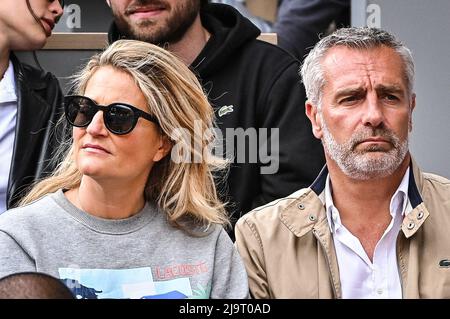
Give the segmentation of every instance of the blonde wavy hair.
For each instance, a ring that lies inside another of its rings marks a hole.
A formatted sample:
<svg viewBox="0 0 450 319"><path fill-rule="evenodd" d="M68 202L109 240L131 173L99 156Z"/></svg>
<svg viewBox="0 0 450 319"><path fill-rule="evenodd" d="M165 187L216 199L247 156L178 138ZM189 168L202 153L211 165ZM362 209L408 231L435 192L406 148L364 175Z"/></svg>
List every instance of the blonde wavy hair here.
<svg viewBox="0 0 450 319"><path fill-rule="evenodd" d="M218 197L214 181L214 172L225 169L227 165L226 161L213 155L211 149L216 138L214 131L214 112L206 97L198 80L185 64L169 52L157 46L145 42L130 40L119 40L111 45L103 52L92 57L85 67L78 73L73 76L73 90L75 94L83 95L89 80L99 68L107 66L129 73L148 101L148 111L158 119L161 133L169 138L176 147L189 155L190 161L173 161L169 155L154 165L149 175L144 195L147 201L154 201L167 214L169 222L177 226L181 226L181 218L190 217L203 225L218 224L229 226L229 220L223 204ZM59 189L71 189L79 187L82 176L77 167L74 158L74 148L72 144L68 151L66 146L64 159L51 176L37 183L19 204L25 205ZM180 129L190 134L180 136ZM195 139L197 147L192 146ZM60 145L63 151L64 145Z"/></svg>

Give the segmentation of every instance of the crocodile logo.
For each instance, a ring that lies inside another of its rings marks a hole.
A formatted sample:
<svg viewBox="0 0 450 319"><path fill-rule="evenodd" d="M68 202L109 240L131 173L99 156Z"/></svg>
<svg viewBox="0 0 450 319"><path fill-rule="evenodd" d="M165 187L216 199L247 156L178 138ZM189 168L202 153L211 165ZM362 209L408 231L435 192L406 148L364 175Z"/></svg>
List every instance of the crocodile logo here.
<svg viewBox="0 0 450 319"><path fill-rule="evenodd" d="M225 105L227 106L223 106L219 109L218 116L221 117L229 113L232 113L234 110L234 106L232 105Z"/></svg>

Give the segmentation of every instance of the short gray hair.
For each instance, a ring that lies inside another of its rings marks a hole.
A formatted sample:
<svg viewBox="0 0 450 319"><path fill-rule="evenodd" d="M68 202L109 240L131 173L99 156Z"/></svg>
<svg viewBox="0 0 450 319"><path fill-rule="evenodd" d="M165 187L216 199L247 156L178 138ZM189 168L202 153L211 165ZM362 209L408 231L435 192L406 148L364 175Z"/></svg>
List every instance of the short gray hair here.
<svg viewBox="0 0 450 319"><path fill-rule="evenodd" d="M349 28L342 28L323 38L316 44L305 59L300 71L306 91L307 96L311 103L320 107L321 101L321 91L325 83L324 73L321 64L322 59L331 48L338 46L344 46L352 49L361 50L378 48L384 46L391 48L398 53L402 60L404 65L404 78L406 82L408 92L411 96L414 84L414 63L411 51L391 34L383 30L374 28L362 27L353 27Z"/></svg>

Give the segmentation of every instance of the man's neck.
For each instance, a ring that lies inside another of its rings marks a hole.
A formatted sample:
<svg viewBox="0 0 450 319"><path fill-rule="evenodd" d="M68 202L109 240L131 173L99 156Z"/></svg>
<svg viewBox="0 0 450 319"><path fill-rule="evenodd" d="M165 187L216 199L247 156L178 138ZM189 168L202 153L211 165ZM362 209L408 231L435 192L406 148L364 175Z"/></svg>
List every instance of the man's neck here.
<svg viewBox="0 0 450 319"><path fill-rule="evenodd" d="M186 32L182 39L178 42L169 44L168 49L173 53L179 57L186 65L191 65L203 49L210 37L209 32L203 27L201 23L200 14L199 14L192 25Z"/></svg>
<svg viewBox="0 0 450 319"><path fill-rule="evenodd" d="M338 168L336 164L327 158L327 165L329 170L332 187L332 194L334 206L338 209L342 224L355 236L359 239L370 260L373 260L374 251L377 244L386 230L392 219L390 208L390 202L392 197L399 186L402 180L410 162L410 156L408 154L398 168L392 175L380 178L374 178L367 180L356 180L347 176Z"/></svg>

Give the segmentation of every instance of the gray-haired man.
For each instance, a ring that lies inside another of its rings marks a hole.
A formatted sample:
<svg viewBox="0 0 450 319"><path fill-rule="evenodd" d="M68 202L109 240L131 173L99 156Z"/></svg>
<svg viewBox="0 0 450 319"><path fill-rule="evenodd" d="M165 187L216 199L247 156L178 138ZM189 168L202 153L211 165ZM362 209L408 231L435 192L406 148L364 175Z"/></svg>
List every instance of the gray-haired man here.
<svg viewBox="0 0 450 319"><path fill-rule="evenodd" d="M415 105L414 82L414 65L410 51L390 34L379 29L359 28L339 29L319 42L307 57L301 70L307 93L306 112L312 124L314 135L323 142L327 164L310 188L300 190L287 197L257 209L243 217L237 224L236 233L237 246L246 264L252 296L259 298L450 298L450 272L443 269L450 266L450 199L450 181L442 177L421 172L408 151L408 137L412 127L412 113Z"/></svg>

